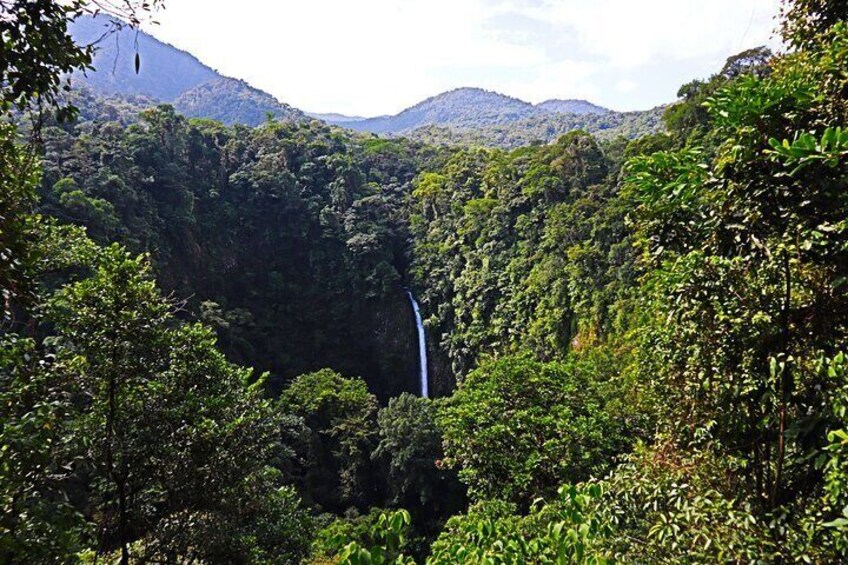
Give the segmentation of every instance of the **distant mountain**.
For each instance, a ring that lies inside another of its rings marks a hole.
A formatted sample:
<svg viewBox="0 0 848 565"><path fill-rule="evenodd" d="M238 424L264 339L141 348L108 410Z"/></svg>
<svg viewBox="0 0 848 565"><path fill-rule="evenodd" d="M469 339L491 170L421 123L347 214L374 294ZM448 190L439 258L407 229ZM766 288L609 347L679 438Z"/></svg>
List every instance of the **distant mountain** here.
<svg viewBox="0 0 848 565"><path fill-rule="evenodd" d="M183 93L174 100L173 104L176 110L187 117L202 117L216 120L226 124L240 123L250 125L258 125L267 120L269 116L276 120L299 121L305 119L305 115L300 111L280 102L270 94L252 87L244 81L230 78L221 77L199 85Z"/></svg>
<svg viewBox="0 0 848 565"><path fill-rule="evenodd" d="M236 123L255 126L265 122L269 114L277 119L302 121L309 119L300 111L280 102L270 94L252 87L243 81L225 77L201 62L195 57L144 32L124 27L115 32L115 22L104 16L92 17L84 16L70 23L69 29L76 42L82 45L94 44L96 48L93 64L95 70L73 75L73 81L89 88L97 94L108 96L143 96L157 102L172 103L178 111L190 117L204 117L218 120L229 125ZM135 69L135 57L137 51L140 57L139 73Z"/></svg>
<svg viewBox="0 0 848 565"><path fill-rule="evenodd" d="M239 123L251 126L260 125L270 117L276 120L305 121L315 118L337 126L363 132L392 136L402 135L437 143L469 143L510 147L532 142L548 142L569 131L581 129L606 137L621 135L633 137L661 129L660 110L626 113L615 112L583 100L549 100L536 105L513 97L479 88L459 88L431 97L395 115L364 118L334 113L306 114L241 80L225 77L193 56L146 33L125 27L115 31L115 22L103 16L80 18L70 24L71 34L80 45L96 45L93 71L75 74L73 78L80 91L89 88L93 94L80 94L80 100L85 102L85 113L100 116L115 116L126 122L141 104L169 103L186 116L214 119L228 125ZM89 99L93 96L107 99L102 110ZM135 68L136 52L140 55L139 73Z"/></svg>
<svg viewBox="0 0 848 565"><path fill-rule="evenodd" d="M559 114L574 114L578 115L593 114L604 114L610 112L609 109L593 104L585 100L571 99L565 100L553 99L542 102L536 105L536 108Z"/></svg>
<svg viewBox="0 0 848 565"><path fill-rule="evenodd" d="M331 114L317 115L329 123L357 131L393 136L406 136L432 143L467 144L513 147L533 142L549 142L570 131L581 129L605 138L620 136L631 138L661 130L663 126L661 121L662 107L642 112L616 112L584 100L548 100L536 105L498 93L478 88L458 88L427 99L395 115L358 120Z"/></svg>
<svg viewBox="0 0 848 565"><path fill-rule="evenodd" d="M105 94L144 95L169 103L183 93L203 83L221 77L218 73L190 54L158 40L148 34L125 27L118 32L108 33L115 28L113 21L106 17L86 17L78 18L70 24L69 29L74 40L81 45L94 44L96 48L93 63L96 70L87 72L84 77L79 75L75 77L96 92ZM138 75L135 71L135 54L137 50L140 55L140 65Z"/></svg>
<svg viewBox="0 0 848 565"><path fill-rule="evenodd" d="M375 133L398 133L407 132L425 126L477 127L514 121L530 117L543 111L524 101L494 92L478 88L459 88L427 99L395 115L343 123L344 127L360 131Z"/></svg>
<svg viewBox="0 0 848 565"><path fill-rule="evenodd" d="M366 120L367 118L359 116L352 116L336 113L318 113L306 112L307 116L332 124L339 125L354 122Z"/></svg>

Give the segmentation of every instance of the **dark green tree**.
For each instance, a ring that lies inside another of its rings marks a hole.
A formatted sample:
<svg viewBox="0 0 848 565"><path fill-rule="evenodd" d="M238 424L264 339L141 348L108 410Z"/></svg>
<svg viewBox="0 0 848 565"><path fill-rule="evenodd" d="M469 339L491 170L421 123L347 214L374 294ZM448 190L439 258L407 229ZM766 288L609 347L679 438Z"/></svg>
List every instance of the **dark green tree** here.
<svg viewBox="0 0 848 565"><path fill-rule="evenodd" d="M374 466L370 457L377 440L377 400L369 393L365 382L357 378L346 378L328 368L317 372L303 375L294 380L281 394L277 407L280 413L292 415L302 419L308 431L307 452L302 456L303 468L299 471L297 481L305 497L327 511L341 512L351 506L363 508L375 500L382 486L375 479Z"/></svg>
<svg viewBox="0 0 848 565"><path fill-rule="evenodd" d="M102 251L92 276L63 288L50 302L50 319L55 321L58 347L55 372L66 376L78 406L70 432L85 450L76 472L87 485L88 511L95 519L99 550L119 549L122 563L128 563L135 552L137 559L195 557L211 562L253 562L261 553L275 554L279 542L268 534L253 536L252 529L271 520L294 521L307 528L306 518L293 518L299 511L290 494L278 492L273 473L267 470L277 439L278 426L269 403L261 398L261 380L249 386L251 371L231 366L215 348L215 340L210 331L198 325L181 325L173 318L172 306L162 298L143 259L133 258L116 245ZM282 562L294 562L302 548L292 543L288 553L274 557ZM262 547L267 538L274 546Z"/></svg>
<svg viewBox="0 0 848 565"><path fill-rule="evenodd" d="M442 468L442 434L436 423L437 404L433 401L406 393L392 400L378 412L379 442L371 458L382 462L388 467L387 478L392 505L410 510L416 523L426 528L431 522L456 511L463 504L463 495L454 472Z"/></svg>

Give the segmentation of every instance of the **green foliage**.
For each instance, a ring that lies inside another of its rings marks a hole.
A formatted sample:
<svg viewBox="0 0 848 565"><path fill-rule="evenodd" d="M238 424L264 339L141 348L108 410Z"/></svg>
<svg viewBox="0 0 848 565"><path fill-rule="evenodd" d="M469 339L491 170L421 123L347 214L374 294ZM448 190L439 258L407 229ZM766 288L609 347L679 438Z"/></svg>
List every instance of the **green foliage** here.
<svg viewBox="0 0 848 565"><path fill-rule="evenodd" d="M650 449L639 448L601 484L605 496L598 503L596 510L610 527L602 544L622 562L645 560L649 562L666 562L688 559L695 563L773 561L776 557L776 547L769 521L758 515L750 500L736 497L733 490L739 485L728 485L726 477L732 477L745 464L715 454L709 450L680 453L671 443L658 443Z"/></svg>
<svg viewBox="0 0 848 565"><path fill-rule="evenodd" d="M789 174L794 177L805 168L816 163L821 163L832 168L838 168L848 157L848 131L843 132L841 127L834 128L826 128L820 138L808 132L796 133L795 139L781 142L774 138L769 140L774 155L782 160L787 167L795 167Z"/></svg>
<svg viewBox="0 0 848 565"><path fill-rule="evenodd" d="M303 467L298 473L297 480L303 492L308 494L323 509L343 512L348 506L366 507L374 498L380 485L374 483L371 459L371 454L377 442L377 400L369 393L365 382L360 379L345 378L329 369L299 376L283 391L278 402L278 410L302 419L308 431L307 452L303 454Z"/></svg>
<svg viewBox="0 0 848 565"><path fill-rule="evenodd" d="M439 336L457 375L461 377L486 355L529 349L546 360L566 355L577 333L606 334L615 321L611 306L628 285L633 284L632 252L625 238L624 217L629 206L620 200L609 179L610 165L596 142L587 134L575 133L564 136L552 146L527 148L508 153L498 151L466 150L457 152L438 172L421 174L413 193L418 207L411 221L415 239L413 272L432 335Z"/></svg>
<svg viewBox="0 0 848 565"><path fill-rule="evenodd" d="M375 147L369 140L342 134L316 122L308 125L268 124L256 129L226 128L212 121L188 121L166 106L145 110L136 124L81 121L73 127L47 129L41 211L86 227L100 244L118 240L136 252L149 252L164 290L189 299L186 309L200 315L204 301L217 303L229 326L218 328L222 347L232 360L273 372L272 388L278 393L284 381L319 367L330 366L347 374L363 375L384 400L411 387L415 351L393 333L408 320L408 309L400 283L408 232L405 203L416 168L433 152L408 142L390 141ZM82 106L84 116L97 113Z"/></svg>
<svg viewBox="0 0 848 565"><path fill-rule="evenodd" d="M203 326L175 324L169 304L161 298L146 263L114 245L102 251L92 276L61 289L49 303L48 314L56 323L58 345L55 371L71 383L70 393L81 401L70 431L82 450L76 470L89 486L87 496L92 514L97 517L98 548L118 548L127 555L130 542L139 538L144 542L137 550L143 558L167 555L199 555L210 562L226 562L269 551L283 562L292 562L302 547L289 540L277 540L272 531L288 519L303 525L306 518L292 518L298 512L292 494L277 490L275 475L266 470L276 440L277 426L269 403L261 398L261 382L248 387L251 372L229 364L215 348L215 338ZM280 545L287 551L278 555Z"/></svg>
<svg viewBox="0 0 848 565"><path fill-rule="evenodd" d="M390 513L380 513L367 532L371 545L363 545L354 541L345 546L338 555L338 561L343 565L406 565L416 563L411 558L402 554L407 541L407 532L412 518L404 509Z"/></svg>
<svg viewBox="0 0 848 565"><path fill-rule="evenodd" d="M643 374L650 375L662 433L653 447L613 473L611 480L623 502L621 528L647 543L637 555L664 561L686 553L700 560L748 560L764 556L772 560L840 561L845 552L830 541L824 523L834 515L822 501L820 465L827 461L828 430L839 427L825 409L833 397L826 373L818 368L820 358L834 355L846 337L844 292L846 236L845 161L841 128L827 121L841 114L845 98L824 98L820 94L830 77L832 61L840 56L845 29L837 25L816 49L784 57L772 64L772 73L747 74L715 91L707 103L711 127L700 145L638 158L629 165L628 189L639 204L635 217L637 238L652 269L643 280L643 308L652 314L641 333ZM659 509L659 514L638 515L638 508ZM719 522L733 525L728 531L718 527Z"/></svg>
<svg viewBox="0 0 848 565"><path fill-rule="evenodd" d="M388 406L378 412L379 442L372 455L373 459L385 462L388 468L387 479L391 500L394 505L412 510L418 521L450 513L462 504L462 495L454 473L442 468L442 434L436 423L437 405L431 400L407 394L390 400Z"/></svg>
<svg viewBox="0 0 848 565"><path fill-rule="evenodd" d="M317 533L313 548L314 559L324 558L343 563L405 563L409 560L408 556L413 552L416 541L411 535L411 515L404 510L389 511L373 507L368 514L354 518L338 518Z"/></svg>
<svg viewBox="0 0 848 565"><path fill-rule="evenodd" d="M67 384L53 374L51 360L39 358L35 341L10 334L0 339L0 462L0 502L3 511L0 520L0 561L10 564L19 560L31 563L47 563L62 562L83 548L83 539L87 529L81 514L71 503L62 485L72 473L65 463L71 459L67 434L72 408L64 389Z"/></svg>
<svg viewBox="0 0 848 565"><path fill-rule="evenodd" d="M801 49L818 47L817 42L819 36L830 29L836 24L844 20L846 16L845 5L839 0L783 0L781 8L781 30L783 38L793 47Z"/></svg>
<svg viewBox="0 0 848 565"><path fill-rule="evenodd" d="M466 514L451 518L443 532L433 546L428 565L485 563L518 565L525 563L582 563L596 565L615 562L602 547L602 541L609 528L598 516L594 507L602 492L598 484L586 487L567 486L560 489L557 497L549 503L537 501L526 516L516 515L514 506L498 501L483 501L472 506Z"/></svg>
<svg viewBox="0 0 848 565"><path fill-rule="evenodd" d="M440 410L439 422L444 431L446 464L458 466L461 480L468 485L470 495L475 499L500 498L528 506L534 499L551 494L562 482L574 482L588 478L591 473L608 467L621 442L616 425L604 408L605 399L600 396L596 383L575 364L539 363L523 357L508 357L484 365L468 375Z"/></svg>
<svg viewBox="0 0 848 565"><path fill-rule="evenodd" d="M428 563L844 562L848 553L848 449L845 344L848 333L848 203L845 69L848 64L848 31L838 2L787 2L783 29L796 51L774 57L761 48L735 55L716 76L686 85L665 116L670 135L600 144L585 132L511 151L478 149L432 150L414 143L353 136L315 123L229 128L207 120L187 121L167 106L145 111L135 124L116 106L83 114L116 120L49 124L40 210L88 227L101 243L119 238L131 247L97 247L78 229L33 215L33 153L16 145L12 127L1 131L3 335L0 339L0 561L46 563L92 560L228 563L299 563L308 556L316 509L351 515L387 501L414 511L373 509L366 517L337 519L322 530L311 557L345 563L407 563L423 559L428 541L413 536L412 514L422 517L418 531L435 538ZM85 51L62 53L67 12L51 3L11 3L31 9L3 22L5 110L55 99L62 71L80 65ZM410 315L399 289L407 273L423 304L437 369L450 362L460 384L452 396L435 402L403 395L381 410L365 383L319 366L381 377L375 390L397 392L381 349L404 341ZM182 320L154 281L154 271L171 291L197 297L187 310L214 325L229 353L294 379L276 403L266 399L267 379L227 362L211 329ZM446 468L455 468L476 503L433 536L453 494ZM501 116L483 107L469 117L497 123ZM31 64L32 81L16 86L13 74ZM20 56L34 41L33 61ZM301 507L296 488L313 508Z"/></svg>
<svg viewBox="0 0 848 565"><path fill-rule="evenodd" d="M825 493L825 507L833 519L824 523L826 534L832 541L837 551L844 555L848 554L848 481L848 430L844 425L848 416L848 373L845 354L841 352L823 363L822 370L826 371L834 392L832 404L833 415L838 423L827 435L828 444L825 449L827 453L827 461L825 465L824 489Z"/></svg>
<svg viewBox="0 0 848 565"><path fill-rule="evenodd" d="M280 490L280 476L266 466L274 453L278 427L269 403L261 398L261 381L248 388L251 372L232 366L216 351L213 334L202 326L178 324L150 277L150 266L115 245L100 251L78 231L42 223L33 233L34 281L46 281L45 272L72 273L77 282L63 283L56 293L41 285L35 299L39 318L30 318L33 325L44 317L52 326L50 338L23 338L11 333L4 336L2 350L3 408L0 431L4 461L0 481L5 510L0 529L0 549L4 560L32 562L75 562L75 554L89 543L101 553L118 552L121 561L195 555L206 562L297 563L309 547L311 520L291 490ZM279 537L283 527L291 527L295 534Z"/></svg>
<svg viewBox="0 0 848 565"><path fill-rule="evenodd" d="M666 109L663 115L663 120L670 134L680 142L701 142L711 129L711 123L715 116L710 114L709 108L714 96L720 95L726 87L731 89L740 84L748 84L771 74L772 53L765 46L747 50L728 58L722 70L705 81L695 80L681 87L678 92L679 101ZM744 107L751 111L756 109L752 107ZM757 114L751 112L752 117Z"/></svg>
<svg viewBox="0 0 848 565"><path fill-rule="evenodd" d="M3 303L0 327L4 327L13 322L14 311L13 307L16 302L31 302L33 289L32 285L33 269L35 260L33 246L37 231L34 224L38 221L30 215L35 199L33 194L37 178L32 163L32 155L17 143L17 129L7 124L0 124L0 292Z"/></svg>

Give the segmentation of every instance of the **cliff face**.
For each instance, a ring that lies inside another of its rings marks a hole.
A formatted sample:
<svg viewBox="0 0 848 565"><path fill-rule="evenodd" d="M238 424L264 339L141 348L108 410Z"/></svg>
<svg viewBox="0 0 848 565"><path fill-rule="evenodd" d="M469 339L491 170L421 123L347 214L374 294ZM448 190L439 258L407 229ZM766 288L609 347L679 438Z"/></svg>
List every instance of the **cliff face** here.
<svg viewBox="0 0 848 565"><path fill-rule="evenodd" d="M400 290L380 300L369 302L366 322L369 327L370 343L368 349L371 359L366 378L370 389L383 402L404 392L420 395L417 332L413 312L405 294Z"/></svg>
<svg viewBox="0 0 848 565"><path fill-rule="evenodd" d="M405 392L420 395L418 336L412 306L401 288L396 292L379 299L367 301L359 321L360 327L358 332L349 332L346 337L365 341L358 348L351 344L349 348L362 350L364 355L356 361L357 367L350 367L351 374L362 376L368 384L370 390L385 404L389 399ZM448 396L455 388L455 380L447 356L437 347L437 338L426 333L430 397Z"/></svg>
<svg viewBox="0 0 848 565"><path fill-rule="evenodd" d="M430 396L434 398L450 395L456 386L456 379L447 356L438 346L435 339L432 339L428 334L427 350L428 348L428 361L430 389Z"/></svg>
<svg viewBox="0 0 848 565"><path fill-rule="evenodd" d="M365 334L370 337L368 348L370 359L363 373L370 388L378 397L383 402L404 392L420 395L418 338L413 309L403 291L399 291L382 299L370 301L365 321L368 328ZM439 348L437 337L426 332L430 398L450 395L456 383L448 358Z"/></svg>

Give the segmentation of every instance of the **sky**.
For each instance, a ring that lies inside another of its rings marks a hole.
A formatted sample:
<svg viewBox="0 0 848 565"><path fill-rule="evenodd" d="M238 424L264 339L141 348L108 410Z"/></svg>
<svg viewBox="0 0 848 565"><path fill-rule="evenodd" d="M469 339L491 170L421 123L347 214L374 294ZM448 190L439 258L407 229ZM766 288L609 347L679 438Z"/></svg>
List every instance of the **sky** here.
<svg viewBox="0 0 848 565"><path fill-rule="evenodd" d="M238 0L167 0L165 9L155 15L156 25L146 24L143 28L158 38L188 51L224 75L240 78L298 108L314 112L334 112L362 116L393 114L439 92L466 86L486 88L535 103L552 98L581 98L617 110L642 110L673 101L680 85L718 71L727 57L748 48L763 45L780 48L773 34L780 0Z"/></svg>

